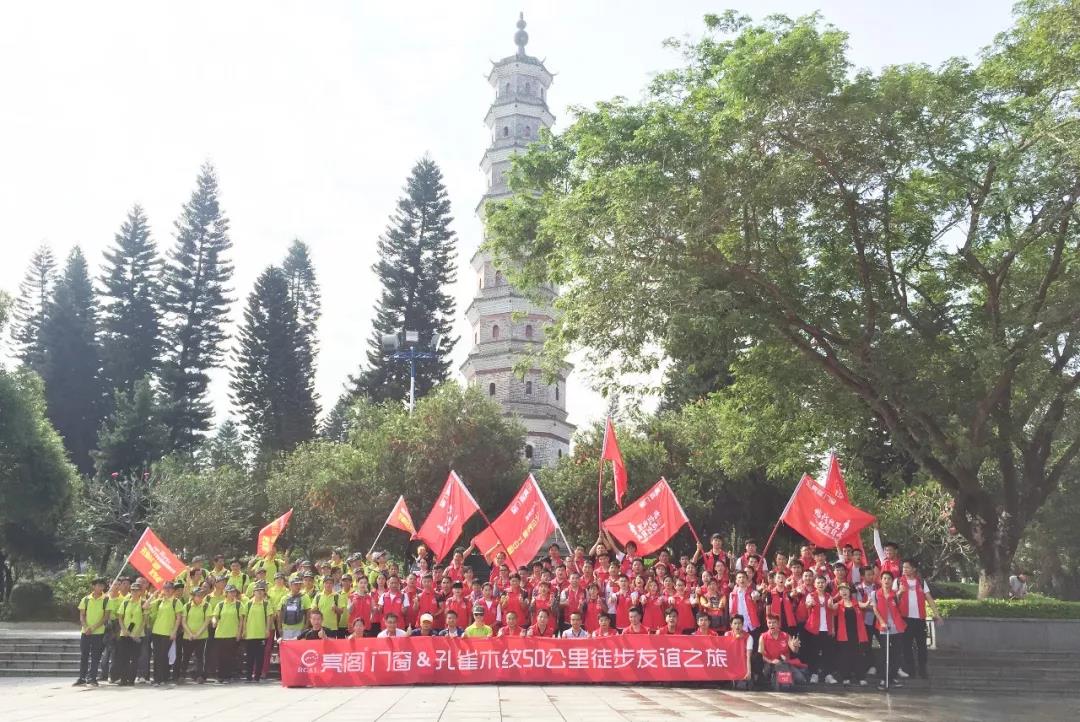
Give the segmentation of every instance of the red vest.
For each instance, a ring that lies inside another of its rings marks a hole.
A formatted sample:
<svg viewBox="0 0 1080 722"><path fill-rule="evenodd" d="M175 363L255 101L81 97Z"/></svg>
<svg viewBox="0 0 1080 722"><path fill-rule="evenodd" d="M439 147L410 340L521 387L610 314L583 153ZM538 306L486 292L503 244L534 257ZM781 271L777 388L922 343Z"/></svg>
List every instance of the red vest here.
<svg viewBox="0 0 1080 722"><path fill-rule="evenodd" d="M814 596L815 602L813 606L807 604L805 599L802 603L806 609L807 619L804 625L804 630L808 633L815 635L820 634L821 609L826 609L825 618L827 629L827 634L832 635L834 631L834 611L828 610L827 603L830 596L826 593L819 596L816 591L807 595L807 599Z"/></svg>
<svg viewBox="0 0 1080 722"><path fill-rule="evenodd" d="M614 636L618 634L618 631L614 628L609 626L606 631L599 628L591 633L593 637L599 637Z"/></svg>
<svg viewBox="0 0 1080 722"><path fill-rule="evenodd" d="M845 608L842 602L835 611L835 620L836 640L839 642L845 642L849 641L847 634L847 626L845 618ZM863 622L863 612L856 603L852 607L856 616L857 641L861 643L867 642L866 628Z"/></svg>
<svg viewBox="0 0 1080 722"><path fill-rule="evenodd" d="M598 600L595 602L586 602L585 607L583 625L587 631L591 633L596 631L599 627L598 618L601 611L606 611L606 605L602 602Z"/></svg>
<svg viewBox="0 0 1080 722"><path fill-rule="evenodd" d="M789 640L789 636L781 630L776 638L772 637L771 633L765 632L761 637L764 648L764 656L770 659L779 659L790 655Z"/></svg>
<svg viewBox="0 0 1080 722"><path fill-rule="evenodd" d="M655 633L659 635L681 635L683 630L679 629L673 632L668 629L666 623L665 625L657 629Z"/></svg>
<svg viewBox="0 0 1080 722"><path fill-rule="evenodd" d="M545 637L552 638L556 636L556 625L549 620L546 631L542 632L539 630L538 625L532 625L529 629L528 636L537 637Z"/></svg>
<svg viewBox="0 0 1080 722"><path fill-rule="evenodd" d="M528 616L527 607L521 594L509 590L506 595L506 601L503 607L503 617L505 621L507 613L512 612L516 613L519 625L524 627L528 620Z"/></svg>
<svg viewBox="0 0 1080 722"><path fill-rule="evenodd" d="M456 600L452 597L445 600L443 606L445 612L454 611L457 615L458 621L471 619L472 605L471 601L463 596L460 600Z"/></svg>
<svg viewBox="0 0 1080 722"><path fill-rule="evenodd" d="M518 626L516 630L512 632L508 626L501 626L496 635L501 637L520 636L524 636L526 631L525 627Z"/></svg>
<svg viewBox="0 0 1080 722"><path fill-rule="evenodd" d="M370 594L362 594L354 593L350 595L349 615L348 619L350 631L353 624L356 619L362 619L364 623L363 627L365 631L370 627L372 612L372 599Z"/></svg>
<svg viewBox="0 0 1080 722"><path fill-rule="evenodd" d="M738 599L742 596L747 614L746 625L747 629L756 629L759 625L759 620L757 608L757 604L751 597L752 590L748 588L742 592L737 586L729 594L728 608L729 614L733 615L739 613L739 608Z"/></svg>
<svg viewBox="0 0 1080 722"><path fill-rule="evenodd" d="M690 599L686 597L675 595L674 608L678 614L677 623L681 629L689 629L695 626L695 619ZM755 606L755 617L756 615L756 604Z"/></svg>
<svg viewBox="0 0 1080 722"><path fill-rule="evenodd" d="M906 623L904 620L896 601L896 594L891 591L880 588L874 594L874 603L880 616L877 626L880 631L886 631L887 627L885 623L891 613L894 626L896 627L898 633L904 632L906 628Z"/></svg>
<svg viewBox="0 0 1080 722"><path fill-rule="evenodd" d="M710 551L705 552L702 556L704 566L710 573L714 573L717 561L720 560L727 562L728 556L726 552L722 550L718 555Z"/></svg>
<svg viewBox="0 0 1080 722"><path fill-rule="evenodd" d="M897 587L898 606L903 617L912 617L916 616L909 608L909 581L913 581L904 576L900 576ZM925 619L926 615L925 594L923 590L924 583L921 577L915 576L914 581L917 605L917 617L920 619Z"/></svg>
<svg viewBox="0 0 1080 722"><path fill-rule="evenodd" d="M477 603L483 606L485 610L483 621L487 625L494 628L501 622L501 615L498 600L494 599L489 600L481 598Z"/></svg>
<svg viewBox="0 0 1080 722"><path fill-rule="evenodd" d="M566 602L562 610L563 621L569 624L571 613L581 613L585 598L585 593L578 589L568 588L566 591Z"/></svg>
<svg viewBox="0 0 1080 722"><path fill-rule="evenodd" d="M796 623L795 613L790 599L787 595L786 591L770 591L768 594L767 609L770 614L779 617L782 626L790 627L794 627Z"/></svg>
<svg viewBox="0 0 1080 722"><path fill-rule="evenodd" d="M666 602L666 598L659 595L647 594L639 600L643 611L643 615L642 624L651 629L658 629L664 625L664 613Z"/></svg>
<svg viewBox="0 0 1080 722"><path fill-rule="evenodd" d="M444 615L442 613L441 606L437 594L433 591L429 592L425 591L421 591L415 600L417 617L425 613L433 615L433 628L438 629L442 629L445 625Z"/></svg>
<svg viewBox="0 0 1080 722"><path fill-rule="evenodd" d="M622 629L629 625L629 611L632 605L631 596L632 592L628 592L624 594L621 592L615 592L616 600L615 626Z"/></svg>
<svg viewBox="0 0 1080 722"><path fill-rule="evenodd" d="M396 594L390 592L386 592L381 596L380 603L382 607L382 615L385 619L386 615L393 613L397 616L398 620L403 622L404 618L404 595L400 592Z"/></svg>
<svg viewBox="0 0 1080 722"><path fill-rule="evenodd" d="M901 576L901 564L900 560L896 560L880 559L878 562L878 567L881 572L888 571L893 574L894 579L899 579Z"/></svg>

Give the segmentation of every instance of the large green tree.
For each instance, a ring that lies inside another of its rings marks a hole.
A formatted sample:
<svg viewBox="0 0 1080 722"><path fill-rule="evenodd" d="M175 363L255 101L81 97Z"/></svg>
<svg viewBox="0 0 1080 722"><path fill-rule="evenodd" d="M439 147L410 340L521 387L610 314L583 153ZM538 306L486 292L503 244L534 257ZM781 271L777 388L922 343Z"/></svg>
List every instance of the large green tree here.
<svg viewBox="0 0 1080 722"><path fill-rule="evenodd" d="M56 261L50 248L43 244L33 253L11 313L13 318L11 333L17 355L22 363L40 373L43 367L44 357L42 334L56 280Z"/></svg>
<svg viewBox="0 0 1080 722"><path fill-rule="evenodd" d="M213 413L207 394L209 371L222 361L225 330L230 304L229 289L233 268L226 256L231 247L228 231L228 220L221 209L218 197L218 181L213 167L207 164L202 167L196 187L176 223L176 240L164 268L162 296L164 355L161 379L171 449L187 453L194 450L204 432L208 430Z"/></svg>
<svg viewBox="0 0 1080 722"><path fill-rule="evenodd" d="M128 474L145 473L163 456L168 445L168 432L162 420L162 410L157 400L150 377L146 376L129 391L114 389L113 411L101 426L93 456L99 479L114 473Z"/></svg>
<svg viewBox="0 0 1080 722"><path fill-rule="evenodd" d="M100 349L97 338L97 305L87 263L80 249L76 246L70 254L50 300L41 336L44 355L41 374L44 381L48 416L60 434L75 466L83 473L90 473L94 469L90 451L95 448L97 431L105 409L105 397L100 375Z"/></svg>
<svg viewBox="0 0 1080 722"><path fill-rule="evenodd" d="M113 246L105 252L105 267L101 280L101 342L104 380L107 388L130 393L144 377L155 372L161 349L159 343L161 327L159 315L160 262L145 213L139 205L134 205L115 237Z"/></svg>
<svg viewBox="0 0 1080 722"><path fill-rule="evenodd" d="M562 318L546 350L555 361L574 345L589 347L595 360L617 359L622 370L655 368L672 328L734 325L748 346L740 354L776 363L741 364L742 383L763 397L789 398L812 386L820 405L802 404L798 414L840 420L851 406L873 416L893 442L953 497L952 523L974 548L981 568L981 595L1002 595L1021 534L1062 479L1077 470L1080 369L1080 276L1076 205L1080 190L1080 121L1075 88L1080 72L1080 11L1073 0L1028 0L1018 5L1017 21L973 63L957 58L934 68L916 64L855 71L846 57L846 35L813 17L794 20L775 16L758 25L733 15L707 17L709 36L685 48L685 66L657 77L643 103L614 100L583 111L569 128L517 162L512 183L520 195L488 215L491 244L499 256L518 262L515 284L560 283ZM728 418L742 428L756 424L755 407Z"/></svg>
<svg viewBox="0 0 1080 722"><path fill-rule="evenodd" d="M380 260L372 267L382 285L367 356L369 367L353 380L356 392L377 400L407 399L409 389L409 365L391 359L382 349L382 336L406 330L419 332L419 344L426 347L436 332L442 336L436 359L416 361L416 396L420 397L448 378L451 352L457 340L450 336L455 316L455 304L450 287L456 279L456 235L451 229L450 204L440 169L434 161L425 157L414 166L386 230L377 245Z"/></svg>
<svg viewBox="0 0 1080 722"><path fill-rule="evenodd" d="M309 342L301 328L287 278L280 268L271 266L260 275L249 297L238 341L230 386L232 397L244 420L247 435L264 458L274 453L291 450L294 446L315 436L317 411L308 354Z"/></svg>

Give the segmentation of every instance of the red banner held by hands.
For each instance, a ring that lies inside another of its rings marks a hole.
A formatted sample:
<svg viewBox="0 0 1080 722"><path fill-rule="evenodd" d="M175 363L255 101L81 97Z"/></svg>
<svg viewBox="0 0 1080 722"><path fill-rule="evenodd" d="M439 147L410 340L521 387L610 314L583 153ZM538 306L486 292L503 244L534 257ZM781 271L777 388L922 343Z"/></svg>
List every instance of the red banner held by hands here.
<svg viewBox="0 0 1080 722"><path fill-rule="evenodd" d="M172 581L186 567L160 539L147 527L130 554L128 560L131 565L156 588L160 589L165 582Z"/></svg>
<svg viewBox="0 0 1080 722"><path fill-rule="evenodd" d="M789 504L781 517L782 521L817 546L832 548L875 521L875 517L855 507L848 502L830 493L810 477L804 476L797 487Z"/></svg>
<svg viewBox="0 0 1080 722"><path fill-rule="evenodd" d="M675 535L683 525L690 522L666 479L662 478L652 488L622 511L604 521L603 528L610 532L619 543L624 545L631 540L637 544L637 554L646 555L656 551Z"/></svg>
<svg viewBox="0 0 1080 722"><path fill-rule="evenodd" d="M258 536L256 552L257 556L266 556L271 553L276 541L283 531L291 518L294 509L290 509L284 514L261 529Z"/></svg>
<svg viewBox="0 0 1080 722"><path fill-rule="evenodd" d="M499 551L506 551L511 569L515 570L526 565L536 557L545 542L558 528L558 524L548 503L534 477L530 474L509 505L492 523L489 527L472 539L472 544L490 563Z"/></svg>
<svg viewBox="0 0 1080 722"><path fill-rule="evenodd" d="M398 500L390 514L387 520L386 525L409 533L412 537L416 536L417 532L410 513L402 494Z"/></svg>
<svg viewBox="0 0 1080 722"><path fill-rule="evenodd" d="M426 543L431 550L437 562L441 561L452 548L454 543L461 534L466 521L479 510L478 504L455 472L451 471L437 500L424 523L415 536Z"/></svg>

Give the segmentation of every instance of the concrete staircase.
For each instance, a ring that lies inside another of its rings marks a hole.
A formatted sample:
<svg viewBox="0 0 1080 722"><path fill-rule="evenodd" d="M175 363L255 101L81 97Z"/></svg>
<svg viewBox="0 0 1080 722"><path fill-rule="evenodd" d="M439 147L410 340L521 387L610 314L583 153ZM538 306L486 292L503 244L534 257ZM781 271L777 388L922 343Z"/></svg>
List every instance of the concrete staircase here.
<svg viewBox="0 0 1080 722"><path fill-rule="evenodd" d="M0 635L0 677L25 676L48 676L77 677L79 669L79 653L80 643L78 635L50 635L41 637Z"/></svg>
<svg viewBox="0 0 1080 722"><path fill-rule="evenodd" d="M973 693L987 693L1057 695L1080 695L1076 682L1080 677L1080 650L1071 652L1007 651L974 655L940 650L931 652L929 659L929 680L908 679L912 688L924 685L933 692L958 691Z"/></svg>

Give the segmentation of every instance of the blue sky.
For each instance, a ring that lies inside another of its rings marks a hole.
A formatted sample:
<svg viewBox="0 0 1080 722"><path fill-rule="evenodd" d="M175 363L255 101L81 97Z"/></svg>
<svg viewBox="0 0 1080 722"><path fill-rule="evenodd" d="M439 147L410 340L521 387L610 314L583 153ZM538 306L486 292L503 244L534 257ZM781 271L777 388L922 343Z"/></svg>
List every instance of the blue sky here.
<svg viewBox="0 0 1080 722"><path fill-rule="evenodd" d="M516 16L523 9L531 38L528 49L557 74L548 98L559 127L569 119L565 108L619 95L637 99L653 73L678 63L677 54L660 46L665 37L699 37L704 14L732 7L757 18L775 12L801 16L816 11L850 35L850 58L860 68L911 62L938 63L951 56L973 56L1011 23L1011 3L999 0L802 2L797 0L732 3L633 0L402 2L323 0L316 2L56 2L40 1L0 4L0 289L15 293L32 249L46 241L60 257L78 242L95 268L132 203L144 205L161 249L172 244L172 225L204 159L218 166L224 208L232 222L236 319L256 275L268 264L279 262L294 236L310 244L323 290L324 312L317 388L328 407L363 359L377 287L370 271L376 244L412 164L427 152L442 166L455 214L462 271L456 294L463 311L474 287L466 263L479 240L480 225L472 213L485 187L478 165L489 136L482 120L492 97L485 79L490 61L512 53ZM589 387L586 369L578 369L566 390L571 421L580 425L603 415L605 404ZM219 416L228 415L227 373L216 373L212 389ZM457 356L464 357L471 334L462 318Z"/></svg>

